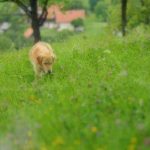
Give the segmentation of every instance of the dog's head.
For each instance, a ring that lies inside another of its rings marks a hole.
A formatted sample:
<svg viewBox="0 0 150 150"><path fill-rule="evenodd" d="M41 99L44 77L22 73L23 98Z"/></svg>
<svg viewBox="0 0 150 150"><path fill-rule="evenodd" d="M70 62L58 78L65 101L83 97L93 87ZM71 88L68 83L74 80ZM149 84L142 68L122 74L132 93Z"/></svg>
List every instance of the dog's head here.
<svg viewBox="0 0 150 150"><path fill-rule="evenodd" d="M56 57L55 56L53 53L51 56L38 56L37 59L38 63L43 71L44 73L48 74L52 73L52 66L54 62Z"/></svg>

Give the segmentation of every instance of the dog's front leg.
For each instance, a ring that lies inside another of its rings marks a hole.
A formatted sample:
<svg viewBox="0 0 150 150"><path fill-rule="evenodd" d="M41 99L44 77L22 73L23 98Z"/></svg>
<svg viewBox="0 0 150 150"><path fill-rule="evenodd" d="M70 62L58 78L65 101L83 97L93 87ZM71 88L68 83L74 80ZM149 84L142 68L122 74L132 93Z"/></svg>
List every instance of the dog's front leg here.
<svg viewBox="0 0 150 150"><path fill-rule="evenodd" d="M37 78L41 78L43 74L43 71L41 70L39 66L34 66L35 77Z"/></svg>

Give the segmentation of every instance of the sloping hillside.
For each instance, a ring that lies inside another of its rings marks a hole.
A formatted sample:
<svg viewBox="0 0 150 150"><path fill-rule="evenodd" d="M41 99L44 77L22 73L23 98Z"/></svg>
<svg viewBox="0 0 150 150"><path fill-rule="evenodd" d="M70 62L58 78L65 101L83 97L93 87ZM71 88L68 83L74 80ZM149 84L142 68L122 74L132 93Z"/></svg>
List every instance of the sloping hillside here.
<svg viewBox="0 0 150 150"><path fill-rule="evenodd" d="M136 147L140 149L149 149L150 137L150 119L149 115L150 111L150 49L149 36L145 34L134 33L124 38L117 37L107 34L103 31L108 27L103 26L98 23L92 23L87 27L86 32L72 37L61 43L53 43L52 45L57 56L57 60L54 67L54 75L46 76L39 80L34 80L34 75L31 64L28 59L28 54L29 48L14 52L6 53L0 55L0 141L0 150L31 150L35 149L40 150L55 150L59 149L68 150L123 150L127 149L132 150Z"/></svg>

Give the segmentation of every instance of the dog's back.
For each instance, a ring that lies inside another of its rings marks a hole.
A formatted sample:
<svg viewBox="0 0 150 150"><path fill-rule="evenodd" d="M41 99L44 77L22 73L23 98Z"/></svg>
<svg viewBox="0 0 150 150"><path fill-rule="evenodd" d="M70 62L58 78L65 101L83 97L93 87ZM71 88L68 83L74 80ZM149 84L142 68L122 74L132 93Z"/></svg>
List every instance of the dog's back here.
<svg viewBox="0 0 150 150"><path fill-rule="evenodd" d="M49 55L51 53L53 53L52 47L48 44L44 42L39 42L35 44L32 48L29 54L31 60L34 58L36 58L36 56Z"/></svg>

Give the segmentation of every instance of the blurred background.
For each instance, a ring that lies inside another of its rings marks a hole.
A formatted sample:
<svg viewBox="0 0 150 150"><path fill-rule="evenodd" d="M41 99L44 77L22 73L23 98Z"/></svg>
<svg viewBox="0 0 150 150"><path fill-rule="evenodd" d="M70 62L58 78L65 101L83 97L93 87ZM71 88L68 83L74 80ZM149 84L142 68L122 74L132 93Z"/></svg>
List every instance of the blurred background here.
<svg viewBox="0 0 150 150"><path fill-rule="evenodd" d="M124 0L68 0L63 2L57 1L51 1L53 0L47 2L46 6L47 8L47 15L44 21L40 27L40 29L42 40L49 42L58 42L62 41L71 36L78 34L87 30L87 25L91 22L97 22L105 24L108 28L108 34L113 34L120 37L125 34L124 32L130 33L136 30L143 32L149 30L150 20L150 0L134 0L130 1ZM0 51L4 52L13 49L18 50L21 48L28 46L32 44L34 40L33 34L33 30L31 25L33 20L27 14L19 3L10 0L5 0L0 3ZM44 6L44 1L37 1L37 8L38 18L42 12ZM30 10L30 3L27 1L22 1L22 4L26 6ZM101 28L101 26L98 27Z"/></svg>

